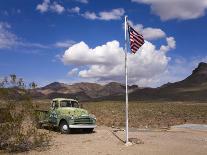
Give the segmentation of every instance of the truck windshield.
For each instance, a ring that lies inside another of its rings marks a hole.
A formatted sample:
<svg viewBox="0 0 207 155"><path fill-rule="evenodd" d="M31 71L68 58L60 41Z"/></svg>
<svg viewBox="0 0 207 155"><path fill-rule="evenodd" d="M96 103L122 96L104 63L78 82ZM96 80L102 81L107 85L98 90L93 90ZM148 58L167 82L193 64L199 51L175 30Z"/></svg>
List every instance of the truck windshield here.
<svg viewBox="0 0 207 155"><path fill-rule="evenodd" d="M72 107L79 108L79 104L75 101L63 100L61 101L60 102L60 106L63 107Z"/></svg>

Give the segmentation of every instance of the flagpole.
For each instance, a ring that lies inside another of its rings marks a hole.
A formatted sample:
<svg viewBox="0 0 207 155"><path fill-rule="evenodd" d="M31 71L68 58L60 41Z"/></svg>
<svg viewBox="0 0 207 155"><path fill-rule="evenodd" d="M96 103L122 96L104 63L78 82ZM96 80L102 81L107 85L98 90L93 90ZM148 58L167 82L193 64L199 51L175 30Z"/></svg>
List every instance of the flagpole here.
<svg viewBox="0 0 207 155"><path fill-rule="evenodd" d="M127 74L128 76L127 65L127 16L125 16L125 80L126 94L126 107L125 111L126 119L126 131L125 129L126 133L126 143L127 145L129 141L128 140L128 79Z"/></svg>

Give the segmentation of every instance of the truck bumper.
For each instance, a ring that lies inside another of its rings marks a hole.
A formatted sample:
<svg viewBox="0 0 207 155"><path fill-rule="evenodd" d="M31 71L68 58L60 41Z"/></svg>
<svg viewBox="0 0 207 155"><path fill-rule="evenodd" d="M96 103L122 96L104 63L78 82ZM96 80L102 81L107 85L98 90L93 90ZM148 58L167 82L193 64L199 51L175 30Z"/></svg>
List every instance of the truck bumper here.
<svg viewBox="0 0 207 155"><path fill-rule="evenodd" d="M74 125L69 125L69 128L95 128L96 126L97 125L93 125L83 124L78 124Z"/></svg>

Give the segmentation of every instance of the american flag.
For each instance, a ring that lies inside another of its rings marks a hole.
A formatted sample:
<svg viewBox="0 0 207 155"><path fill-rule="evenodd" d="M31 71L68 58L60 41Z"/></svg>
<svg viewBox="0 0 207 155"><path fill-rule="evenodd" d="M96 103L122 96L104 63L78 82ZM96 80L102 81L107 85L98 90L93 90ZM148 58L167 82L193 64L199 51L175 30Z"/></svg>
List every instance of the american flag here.
<svg viewBox="0 0 207 155"><path fill-rule="evenodd" d="M144 39L142 35L140 34L135 30L128 24L128 28L130 43L131 52L134 53L136 53L139 48L144 44Z"/></svg>

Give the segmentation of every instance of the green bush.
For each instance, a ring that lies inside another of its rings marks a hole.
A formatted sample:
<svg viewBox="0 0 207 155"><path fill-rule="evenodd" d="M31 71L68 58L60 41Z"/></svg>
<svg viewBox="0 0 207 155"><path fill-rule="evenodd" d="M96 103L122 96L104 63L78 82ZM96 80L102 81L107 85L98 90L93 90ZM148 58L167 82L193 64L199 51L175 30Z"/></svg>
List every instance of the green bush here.
<svg viewBox="0 0 207 155"><path fill-rule="evenodd" d="M51 138L49 135L48 131L42 130L37 129L36 125L38 123L36 118L35 111L36 108L33 105L29 95L28 96L27 90L23 88L16 87L14 88L0 88L0 101L4 102L5 103L5 107L0 109L0 149L3 150L10 152L21 152L30 150L38 147L40 148L47 147L49 144ZM15 94L15 92L19 92L17 91L21 91L21 98L16 99ZM15 85L14 82L13 85Z"/></svg>
<svg viewBox="0 0 207 155"><path fill-rule="evenodd" d="M6 150L10 152L29 151L27 150L33 149L37 147L41 147L48 146L50 139L50 137L48 133L41 131L36 128L36 123L37 125L34 108L31 101L27 99L28 100L16 102L18 101L10 101L7 106L7 107L3 109L6 112L1 113L1 118L5 118L3 123L0 124L0 149L2 149Z"/></svg>

